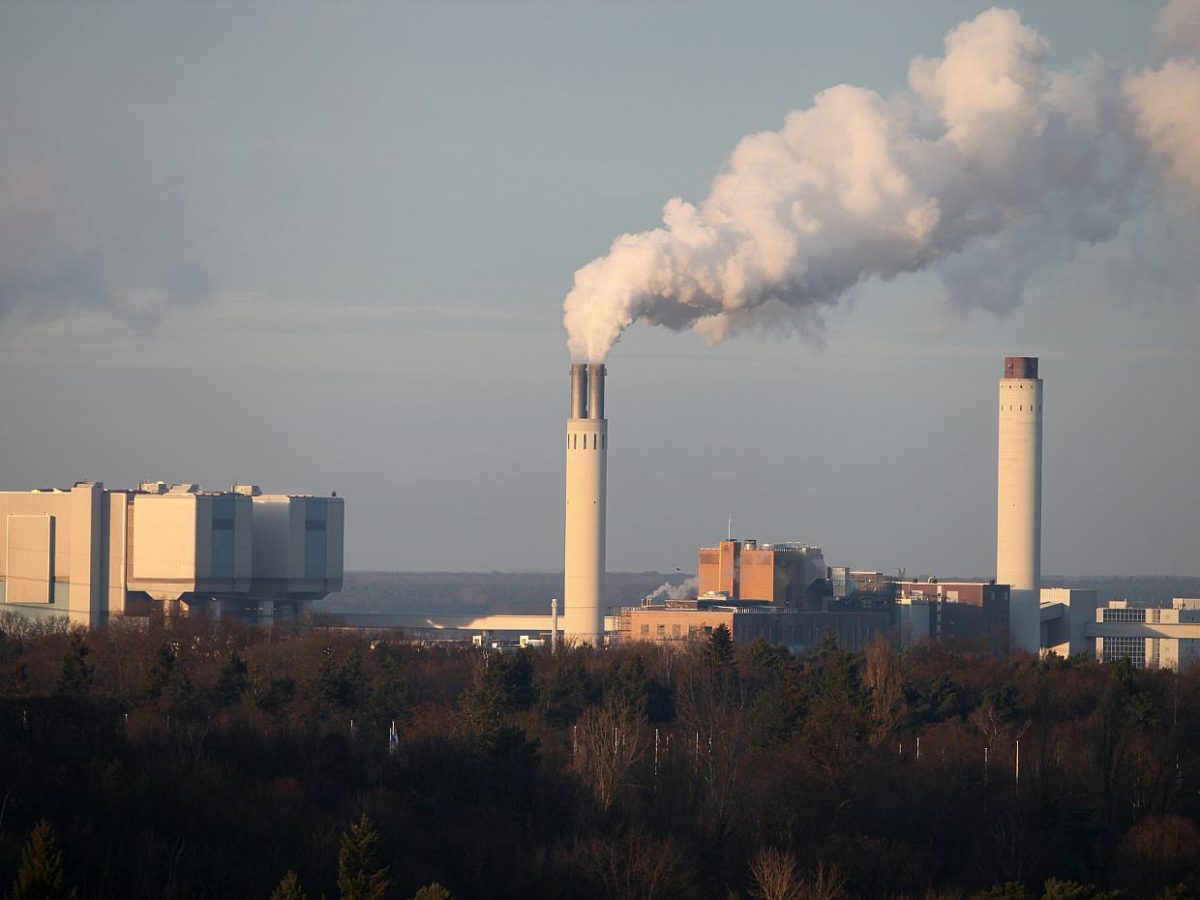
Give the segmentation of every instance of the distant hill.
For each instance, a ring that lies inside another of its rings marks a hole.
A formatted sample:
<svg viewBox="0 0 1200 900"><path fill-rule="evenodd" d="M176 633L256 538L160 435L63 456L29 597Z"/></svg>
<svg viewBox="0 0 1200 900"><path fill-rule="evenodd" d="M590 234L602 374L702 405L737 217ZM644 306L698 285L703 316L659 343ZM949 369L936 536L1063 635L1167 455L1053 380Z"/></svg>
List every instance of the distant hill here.
<svg viewBox="0 0 1200 900"><path fill-rule="evenodd" d="M488 610L494 613L518 613L531 614L548 612L550 599L562 596L563 574L542 572L501 572L483 573L461 572L346 572L343 590L316 604L316 609L325 611L386 612L403 609ZM645 596L667 582L676 583L687 579L688 573L667 574L654 572L610 573L605 576L605 605L635 605Z"/></svg>
<svg viewBox="0 0 1200 900"><path fill-rule="evenodd" d="M320 611L387 612L408 609L456 611L486 610L495 613L547 613L550 598L562 596L563 573L539 572L346 572L343 589L315 605ZM1168 605L1172 597L1200 597L1200 577L1139 576L1123 577L1044 576L1044 586L1096 589L1101 600L1122 598L1151 605ZM663 584L684 582L690 573L637 572L633 573L607 573L605 581L605 605L634 605ZM976 576L965 580L987 580Z"/></svg>

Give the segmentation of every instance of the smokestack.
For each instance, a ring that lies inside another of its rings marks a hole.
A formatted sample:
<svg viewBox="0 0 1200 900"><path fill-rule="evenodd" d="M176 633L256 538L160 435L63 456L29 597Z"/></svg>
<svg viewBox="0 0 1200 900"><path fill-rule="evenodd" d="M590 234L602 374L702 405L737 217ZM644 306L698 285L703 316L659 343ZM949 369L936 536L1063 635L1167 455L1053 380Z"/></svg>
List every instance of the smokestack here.
<svg viewBox="0 0 1200 900"><path fill-rule="evenodd" d="M583 419L588 417L588 381L586 364L573 364L570 371L571 383L571 406L570 419Z"/></svg>
<svg viewBox="0 0 1200 900"><path fill-rule="evenodd" d="M1010 584L1009 640L1011 649L1037 653L1040 647L1040 570L1043 383L1038 376L1038 359L1030 357L1006 357L1003 377L999 383L999 401L996 572L997 582Z"/></svg>
<svg viewBox="0 0 1200 900"><path fill-rule="evenodd" d="M601 646L604 636L602 598L605 566L607 422L604 418L605 367L601 364L577 365L571 367L571 416L567 424L564 563L563 631L566 641Z"/></svg>
<svg viewBox="0 0 1200 900"><path fill-rule="evenodd" d="M604 396L606 369L605 365L593 363L589 367L588 396L588 408L587 417L591 419L603 420L605 416L604 407Z"/></svg>

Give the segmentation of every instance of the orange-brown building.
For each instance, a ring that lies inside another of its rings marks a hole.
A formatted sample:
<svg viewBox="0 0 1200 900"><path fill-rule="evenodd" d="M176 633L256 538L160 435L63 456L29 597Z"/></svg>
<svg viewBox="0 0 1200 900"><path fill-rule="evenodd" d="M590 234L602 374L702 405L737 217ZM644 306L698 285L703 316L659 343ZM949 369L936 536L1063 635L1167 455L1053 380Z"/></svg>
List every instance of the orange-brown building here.
<svg viewBox="0 0 1200 900"><path fill-rule="evenodd" d="M681 604L675 607L649 607L624 609L619 619L619 640L665 644L687 641L706 640L718 626L725 625L736 643L749 643L758 639L800 653L815 646L827 635L831 635L842 649L858 652L878 633L890 634L892 627L892 616L886 612L851 611L847 612L826 612L815 610L796 610L762 606L752 607L690 605Z"/></svg>
<svg viewBox="0 0 1200 900"><path fill-rule="evenodd" d="M716 548L700 548L698 564L698 590L700 594L722 594L734 601L759 601L799 608L820 607L820 593L815 600L810 599L810 589L825 578L825 563L820 549L796 544L765 544L761 546L754 540L731 540L721 541Z"/></svg>

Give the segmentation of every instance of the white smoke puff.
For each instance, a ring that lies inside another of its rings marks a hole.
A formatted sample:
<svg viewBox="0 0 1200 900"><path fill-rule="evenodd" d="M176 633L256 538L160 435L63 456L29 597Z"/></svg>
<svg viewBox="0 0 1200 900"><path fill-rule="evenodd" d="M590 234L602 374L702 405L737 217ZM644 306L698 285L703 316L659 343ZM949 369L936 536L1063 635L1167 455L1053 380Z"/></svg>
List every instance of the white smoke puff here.
<svg viewBox="0 0 1200 900"><path fill-rule="evenodd" d="M564 305L571 355L578 360L602 361L623 330L638 318L679 330L690 328L711 343L757 323L767 311L797 310L810 331L820 309L863 280L891 277L959 257L943 273L953 297L1002 311L1019 301L1029 271L1071 252L1076 242L1105 241L1143 200L1140 152L1125 126L1118 77L1099 68L1068 75L1045 70L1046 41L1011 11L992 9L953 29L945 40L945 57L912 62L908 90L886 99L868 90L840 84L815 96L812 107L788 114L782 129L743 138L699 206L674 198L665 205L662 228L616 238L608 254L579 269Z"/></svg>
<svg viewBox="0 0 1200 900"><path fill-rule="evenodd" d="M1130 77L1126 83L1126 90L1143 138L1168 179L1191 190L1200 197L1200 65L1194 60L1172 60L1155 70L1148 70Z"/></svg>
<svg viewBox="0 0 1200 900"><path fill-rule="evenodd" d="M659 586L646 597L647 600L655 600L661 598L672 600L680 600L695 595L698 587L698 576L692 576L677 584L667 582Z"/></svg>

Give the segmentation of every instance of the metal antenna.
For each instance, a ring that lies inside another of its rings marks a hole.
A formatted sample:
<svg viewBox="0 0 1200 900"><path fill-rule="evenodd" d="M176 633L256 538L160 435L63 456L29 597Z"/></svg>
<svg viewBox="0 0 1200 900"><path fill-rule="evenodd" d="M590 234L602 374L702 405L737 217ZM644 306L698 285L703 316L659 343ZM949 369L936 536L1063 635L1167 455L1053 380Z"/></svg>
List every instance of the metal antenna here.
<svg viewBox="0 0 1200 900"><path fill-rule="evenodd" d="M727 530L727 540L732 540L732 516L730 515L728 519Z"/></svg>

